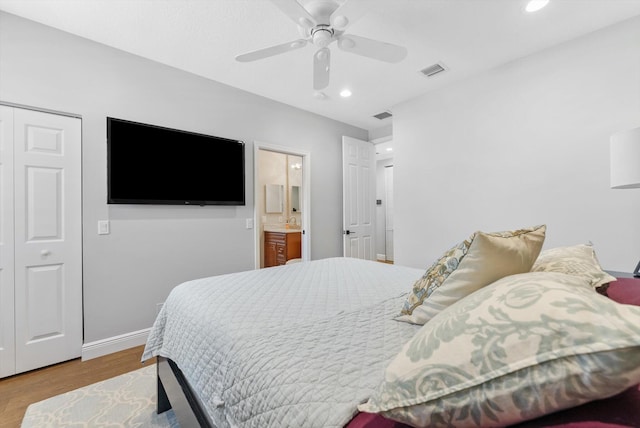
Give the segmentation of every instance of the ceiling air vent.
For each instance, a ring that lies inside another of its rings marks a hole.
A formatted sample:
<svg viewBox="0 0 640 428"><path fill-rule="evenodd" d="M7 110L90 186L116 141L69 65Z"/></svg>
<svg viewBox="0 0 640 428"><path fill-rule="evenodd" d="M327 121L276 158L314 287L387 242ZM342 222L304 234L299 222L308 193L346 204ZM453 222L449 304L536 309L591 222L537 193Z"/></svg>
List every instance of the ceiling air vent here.
<svg viewBox="0 0 640 428"><path fill-rule="evenodd" d="M446 70L444 66L441 64L437 63L433 65L432 65L421 70L419 71L423 74L428 77L433 77L433 76L442 72Z"/></svg>
<svg viewBox="0 0 640 428"><path fill-rule="evenodd" d="M372 117L382 120L386 119L393 116L392 115L390 112L386 111L384 112L382 112L375 115Z"/></svg>

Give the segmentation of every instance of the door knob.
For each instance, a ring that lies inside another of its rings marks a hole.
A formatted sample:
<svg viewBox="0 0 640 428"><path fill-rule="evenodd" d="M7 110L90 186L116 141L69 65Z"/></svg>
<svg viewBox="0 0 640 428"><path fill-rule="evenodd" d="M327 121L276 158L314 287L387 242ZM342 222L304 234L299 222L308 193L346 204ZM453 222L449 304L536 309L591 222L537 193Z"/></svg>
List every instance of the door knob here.
<svg viewBox="0 0 640 428"><path fill-rule="evenodd" d="M40 253L41 255L46 257L47 256L51 254L50 250L44 249L40 251Z"/></svg>

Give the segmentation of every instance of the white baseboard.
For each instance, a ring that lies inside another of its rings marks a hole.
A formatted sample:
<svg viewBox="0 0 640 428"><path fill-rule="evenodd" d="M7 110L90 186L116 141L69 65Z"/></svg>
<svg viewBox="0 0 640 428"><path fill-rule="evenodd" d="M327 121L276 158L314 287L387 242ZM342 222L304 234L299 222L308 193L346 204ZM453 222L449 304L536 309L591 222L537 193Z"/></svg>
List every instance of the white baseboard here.
<svg viewBox="0 0 640 428"><path fill-rule="evenodd" d="M113 337L92 342L83 344L82 349L82 361L88 360L117 352L145 344L150 330L150 328L145 329Z"/></svg>
<svg viewBox="0 0 640 428"><path fill-rule="evenodd" d="M386 261L386 254L377 254L376 256L377 260L382 261Z"/></svg>

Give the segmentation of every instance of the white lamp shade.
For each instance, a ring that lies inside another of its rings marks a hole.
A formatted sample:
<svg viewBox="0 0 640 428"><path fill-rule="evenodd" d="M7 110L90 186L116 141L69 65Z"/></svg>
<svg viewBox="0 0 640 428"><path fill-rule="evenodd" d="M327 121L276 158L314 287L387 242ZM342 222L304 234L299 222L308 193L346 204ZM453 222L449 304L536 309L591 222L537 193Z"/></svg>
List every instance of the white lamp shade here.
<svg viewBox="0 0 640 428"><path fill-rule="evenodd" d="M631 130L617 133L613 135L610 140L611 183L611 188L617 189L640 188L640 128L636 128Z"/></svg>

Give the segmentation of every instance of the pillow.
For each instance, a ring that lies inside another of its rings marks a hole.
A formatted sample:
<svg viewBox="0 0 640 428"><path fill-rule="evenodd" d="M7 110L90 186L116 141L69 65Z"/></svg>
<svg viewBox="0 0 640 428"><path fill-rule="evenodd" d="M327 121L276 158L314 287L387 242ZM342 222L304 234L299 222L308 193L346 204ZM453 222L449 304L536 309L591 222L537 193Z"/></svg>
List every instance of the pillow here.
<svg viewBox="0 0 640 428"><path fill-rule="evenodd" d="M367 403L357 406L362 412L381 413L385 417L416 426L505 426L594 400L612 396L640 382L640 307L619 304L593 291L587 279L559 273L526 273L506 277L476 292L446 309L421 328L387 367L383 381Z"/></svg>
<svg viewBox="0 0 640 428"><path fill-rule="evenodd" d="M531 271L538 272L558 272L581 277L588 279L591 284L594 289L617 279L603 271L598 261L592 246L583 244L580 245L554 248L543 251L534 264Z"/></svg>
<svg viewBox="0 0 640 428"><path fill-rule="evenodd" d="M426 271L424 275L414 284L397 320L418 324L424 324L445 308L475 291L505 276L529 271L539 254L545 238L546 226L542 225L527 229L492 233L476 232L468 239L450 249Z"/></svg>

